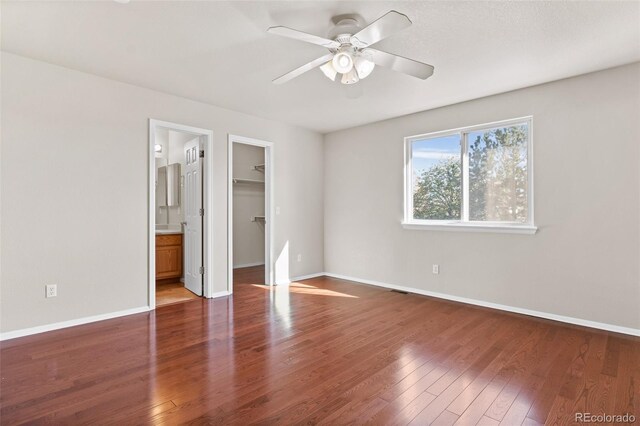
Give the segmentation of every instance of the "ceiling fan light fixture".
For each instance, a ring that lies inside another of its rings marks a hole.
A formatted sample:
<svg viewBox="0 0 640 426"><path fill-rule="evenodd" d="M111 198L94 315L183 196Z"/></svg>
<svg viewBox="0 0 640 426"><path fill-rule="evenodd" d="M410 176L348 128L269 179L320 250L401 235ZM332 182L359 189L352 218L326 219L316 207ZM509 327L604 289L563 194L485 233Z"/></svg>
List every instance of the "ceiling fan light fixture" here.
<svg viewBox="0 0 640 426"><path fill-rule="evenodd" d="M337 71L335 69L332 64L332 61L328 61L328 62L321 66L320 69L326 77L333 81L335 81L336 75L337 75Z"/></svg>
<svg viewBox="0 0 640 426"><path fill-rule="evenodd" d="M343 74L341 81L342 84L346 84L348 85L352 84L357 83L360 79L357 72L355 68L353 68L347 73Z"/></svg>
<svg viewBox="0 0 640 426"><path fill-rule="evenodd" d="M333 57L332 61L332 65L335 70L336 71L343 74L349 73L353 68L353 60L350 54L344 51L338 53Z"/></svg>
<svg viewBox="0 0 640 426"><path fill-rule="evenodd" d="M334 82L338 74L342 74L340 81L344 84L352 84L369 76L377 65L424 80L433 75L434 67L425 63L369 47L409 26L413 23L407 16L394 10L391 10L368 25L363 27L358 16L354 14L335 16L331 19L334 24L333 30L329 32L328 38L314 35L283 26L276 26L268 28L269 33L324 47L329 53L294 69L273 80L273 84L281 84L289 81L313 69L320 67L325 75Z"/></svg>
<svg viewBox="0 0 640 426"><path fill-rule="evenodd" d="M359 79L363 79L370 75L373 70L375 66L374 62L373 62L366 58L362 56L357 56L354 62L354 66L357 72Z"/></svg>

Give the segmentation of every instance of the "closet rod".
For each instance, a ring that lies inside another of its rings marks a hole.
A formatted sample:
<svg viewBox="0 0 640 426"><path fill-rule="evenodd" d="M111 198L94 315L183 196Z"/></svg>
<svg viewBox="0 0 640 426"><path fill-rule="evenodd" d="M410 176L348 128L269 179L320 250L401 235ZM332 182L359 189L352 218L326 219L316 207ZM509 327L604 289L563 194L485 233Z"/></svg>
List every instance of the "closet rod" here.
<svg viewBox="0 0 640 426"><path fill-rule="evenodd" d="M247 179L233 178L233 183L237 183L256 184L264 184L265 182L261 180Z"/></svg>

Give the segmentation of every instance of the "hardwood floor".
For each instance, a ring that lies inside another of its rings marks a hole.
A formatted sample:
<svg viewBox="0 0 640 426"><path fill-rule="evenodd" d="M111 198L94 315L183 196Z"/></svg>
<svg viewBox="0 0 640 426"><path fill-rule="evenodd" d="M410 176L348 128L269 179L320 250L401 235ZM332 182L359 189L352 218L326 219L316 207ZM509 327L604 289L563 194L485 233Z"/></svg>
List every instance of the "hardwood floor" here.
<svg viewBox="0 0 640 426"><path fill-rule="evenodd" d="M264 265L260 265L262 266L258 266L239 268L235 268L233 271L233 276L234 286L238 285L247 284L265 284L265 270Z"/></svg>
<svg viewBox="0 0 640 426"><path fill-rule="evenodd" d="M170 282L173 280L166 280L156 283L156 307L188 301L199 298L200 297L185 288L183 283L179 282Z"/></svg>
<svg viewBox="0 0 640 426"><path fill-rule="evenodd" d="M234 296L169 305L150 312L2 342L0 365L2 377L0 403L1 424L39 423L74 424L291 424L373 424L502 425L572 424L576 412L638 415L640 388L640 339L410 294L403 294L324 277L273 289L242 280L238 273Z"/></svg>

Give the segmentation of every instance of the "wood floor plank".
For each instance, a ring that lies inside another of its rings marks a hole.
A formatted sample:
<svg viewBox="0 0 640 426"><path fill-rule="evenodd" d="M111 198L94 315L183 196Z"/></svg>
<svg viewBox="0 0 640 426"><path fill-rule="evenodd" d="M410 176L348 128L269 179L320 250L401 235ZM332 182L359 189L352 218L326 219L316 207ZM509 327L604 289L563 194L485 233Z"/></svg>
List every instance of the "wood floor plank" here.
<svg viewBox="0 0 640 426"><path fill-rule="evenodd" d="M495 399L504 386L505 384L504 380L496 378L483 389L482 391L464 411L460 416L456 424L460 425L475 424L483 418L486 410Z"/></svg>
<svg viewBox="0 0 640 426"><path fill-rule="evenodd" d="M543 426L543 424L528 417L526 417L522 424L522 426ZM571 424L568 422L566 423L559 423L562 424Z"/></svg>
<svg viewBox="0 0 640 426"><path fill-rule="evenodd" d="M512 425L568 422L578 409L637 415L640 390L640 339L410 294L402 294L324 276L276 288L262 285L264 273L261 267L237 271L233 296L208 300L201 299L160 307L156 311L0 342L0 414L3 424L45 423L64 424L362 424L459 424Z"/></svg>
<svg viewBox="0 0 640 426"><path fill-rule="evenodd" d="M474 400L475 396L471 397L471 393L480 389L479 384L484 384L493 378L499 377L502 382L507 380L502 371L510 358L513 351L527 335L531 331L524 331L525 328L517 328L522 334L516 337L512 332L504 333L511 328L494 330L493 339L488 342L485 339L485 344L492 343L490 347L485 352L474 350L477 355L481 355L472 363L462 368L454 381L428 406L422 411L416 419L417 424L430 424L465 391L470 392L464 397L469 399L458 415L462 414L467 405ZM496 356L497 348L502 348L500 355ZM507 370L510 375L512 372Z"/></svg>
<svg viewBox="0 0 640 426"><path fill-rule="evenodd" d="M552 368L548 373L541 389L537 393L535 402L526 416L538 422L544 423L549 414L554 401L562 390L562 385L566 383L570 374L572 361L580 357L581 346L586 339L584 335L572 336L564 340L563 349L558 356L554 359Z"/></svg>
<svg viewBox="0 0 640 426"><path fill-rule="evenodd" d="M156 306L160 307L170 304L183 302L198 298L200 297L185 288L183 283L178 281L174 282L156 283Z"/></svg>
<svg viewBox="0 0 640 426"><path fill-rule="evenodd" d="M615 384L615 396L614 413L630 413L639 412L640 404L640 348L636 345L634 345L627 341L621 354L620 359L620 367Z"/></svg>
<svg viewBox="0 0 640 426"><path fill-rule="evenodd" d="M500 423L496 420L486 416L483 416L476 424L476 426L498 426L499 424Z"/></svg>
<svg viewBox="0 0 640 426"><path fill-rule="evenodd" d="M424 391L398 412L395 416L388 424L400 425L404 425L408 424L422 411L423 407L428 406L436 397L436 396L426 391Z"/></svg>
<svg viewBox="0 0 640 426"><path fill-rule="evenodd" d="M429 425L434 426L450 426L454 424L458 420L459 416L449 411L445 410Z"/></svg>
<svg viewBox="0 0 640 426"><path fill-rule="evenodd" d="M603 365L606 356L606 336L594 336L588 335L582 344L579 353L570 364L564 383L554 401L546 420L547 423L560 424L567 424L575 421L575 412L599 412L592 407L594 398L598 400L597 391Z"/></svg>
<svg viewBox="0 0 640 426"><path fill-rule="evenodd" d="M550 337L555 335L555 331L546 327L539 325L515 350L508 362L505 365L503 369L514 372L511 378L486 412L487 416L499 421L503 421L502 420L520 392L521 388L527 383L527 377L531 375L538 362L542 359L540 355L547 353L552 341Z"/></svg>

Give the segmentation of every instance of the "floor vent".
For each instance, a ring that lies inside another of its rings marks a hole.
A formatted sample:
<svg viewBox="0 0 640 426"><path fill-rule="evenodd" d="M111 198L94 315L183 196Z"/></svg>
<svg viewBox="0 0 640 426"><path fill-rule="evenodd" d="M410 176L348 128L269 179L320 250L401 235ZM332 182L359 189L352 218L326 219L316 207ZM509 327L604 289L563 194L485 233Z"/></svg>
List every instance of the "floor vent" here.
<svg viewBox="0 0 640 426"><path fill-rule="evenodd" d="M393 289L389 291L394 292L402 294L409 294L408 292L400 290Z"/></svg>

